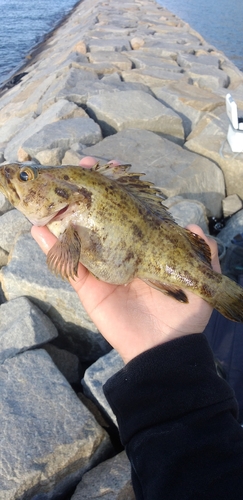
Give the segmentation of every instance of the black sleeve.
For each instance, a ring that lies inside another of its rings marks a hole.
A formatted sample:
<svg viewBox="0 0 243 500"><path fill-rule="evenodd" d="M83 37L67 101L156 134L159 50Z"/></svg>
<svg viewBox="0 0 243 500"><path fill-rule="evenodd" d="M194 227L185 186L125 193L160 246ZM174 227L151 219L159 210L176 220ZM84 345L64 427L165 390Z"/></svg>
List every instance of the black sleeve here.
<svg viewBox="0 0 243 500"><path fill-rule="evenodd" d="M243 500L243 430L237 420L237 404L232 391L228 384L217 375L211 350L203 333L182 337L147 351L134 359L107 381L104 387L105 394L117 418L121 437L132 466L132 477L136 500L218 500Z"/></svg>

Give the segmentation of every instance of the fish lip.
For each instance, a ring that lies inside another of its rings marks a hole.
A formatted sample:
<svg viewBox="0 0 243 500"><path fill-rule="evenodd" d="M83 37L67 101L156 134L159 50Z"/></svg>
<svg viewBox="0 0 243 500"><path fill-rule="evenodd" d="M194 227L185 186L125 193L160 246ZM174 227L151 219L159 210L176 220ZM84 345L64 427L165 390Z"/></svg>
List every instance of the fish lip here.
<svg viewBox="0 0 243 500"><path fill-rule="evenodd" d="M50 219L49 223L57 220L62 220L62 215L65 214L69 207L69 205L67 205L61 209L55 214L53 218Z"/></svg>

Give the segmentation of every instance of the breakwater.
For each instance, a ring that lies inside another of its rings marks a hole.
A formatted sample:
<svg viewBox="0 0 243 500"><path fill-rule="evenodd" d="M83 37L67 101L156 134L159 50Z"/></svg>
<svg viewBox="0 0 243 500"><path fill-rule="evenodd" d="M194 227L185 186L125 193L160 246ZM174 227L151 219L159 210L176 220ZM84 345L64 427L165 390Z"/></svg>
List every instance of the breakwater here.
<svg viewBox="0 0 243 500"><path fill-rule="evenodd" d="M83 157L91 154L102 163L113 159L132 164L132 171L142 172L161 189L166 198L165 203L180 224L197 223L207 232L210 217L221 218L223 213L233 215L219 235L226 245L243 224L241 202L243 195L242 172L242 154L234 155L226 140L228 121L225 111L225 96L229 91L237 102L239 109L243 109L243 75L224 54L208 43L187 24L151 0L129 0L122 4L116 0L104 2L83 0L64 24L54 31L38 51L34 51L28 65L2 91L0 98L0 162L6 162L34 160L44 165L78 164ZM123 452L118 452L114 440L116 421L102 393L102 383L123 364L103 339L87 315L69 284L54 276L47 269L44 256L29 234L30 223L0 197L0 252L2 296L0 310L1 443L0 500L40 500L102 498L134 498L131 485L129 464ZM78 387L81 377L83 390Z"/></svg>

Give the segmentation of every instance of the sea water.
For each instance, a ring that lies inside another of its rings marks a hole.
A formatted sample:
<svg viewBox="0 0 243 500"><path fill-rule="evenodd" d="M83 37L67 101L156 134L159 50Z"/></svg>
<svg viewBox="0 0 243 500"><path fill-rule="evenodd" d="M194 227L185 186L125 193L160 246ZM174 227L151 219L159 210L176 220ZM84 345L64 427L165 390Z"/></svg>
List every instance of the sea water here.
<svg viewBox="0 0 243 500"><path fill-rule="evenodd" d="M159 0L158 3L166 8L188 23L207 40L206 41L213 45L218 49L224 52L227 56L239 69L243 70L243 0L185 0Z"/></svg>
<svg viewBox="0 0 243 500"><path fill-rule="evenodd" d="M25 62L25 58L29 51L44 38L44 36L54 28L76 4L78 0L0 0L0 84L10 77L12 72Z"/></svg>

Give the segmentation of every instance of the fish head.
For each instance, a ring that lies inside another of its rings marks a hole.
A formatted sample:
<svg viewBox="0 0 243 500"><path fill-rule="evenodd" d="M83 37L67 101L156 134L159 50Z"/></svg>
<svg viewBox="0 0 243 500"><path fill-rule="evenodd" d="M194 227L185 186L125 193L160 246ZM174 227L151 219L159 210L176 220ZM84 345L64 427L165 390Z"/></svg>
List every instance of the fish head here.
<svg viewBox="0 0 243 500"><path fill-rule="evenodd" d="M56 217L67 210L71 202L75 197L75 190L77 191L72 184L68 183L66 179L69 178L65 173L65 168L59 167L44 167L37 165L31 165L25 164L13 163L0 166L0 190L15 208L22 212L30 221L31 223L39 226L43 226L47 224Z"/></svg>

